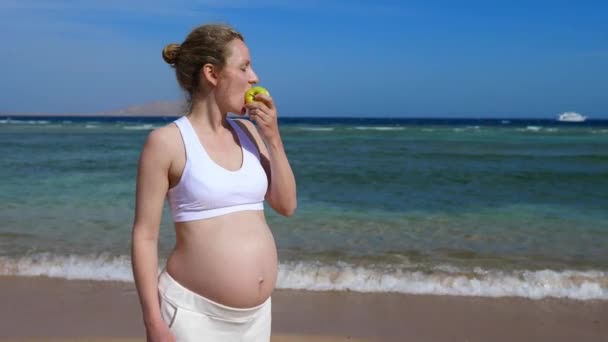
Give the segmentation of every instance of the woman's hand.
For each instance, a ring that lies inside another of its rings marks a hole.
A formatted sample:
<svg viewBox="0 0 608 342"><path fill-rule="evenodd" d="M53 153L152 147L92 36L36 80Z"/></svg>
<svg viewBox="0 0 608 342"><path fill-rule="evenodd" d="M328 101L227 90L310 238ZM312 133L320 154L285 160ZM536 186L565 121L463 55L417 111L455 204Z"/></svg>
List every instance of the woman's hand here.
<svg viewBox="0 0 608 342"><path fill-rule="evenodd" d="M146 328L147 342L177 342L174 336L170 330L167 324L163 321Z"/></svg>
<svg viewBox="0 0 608 342"><path fill-rule="evenodd" d="M262 94L257 94L255 100L245 105L248 111L250 119L257 124L257 128L261 135L266 141L271 143L277 140L280 140L280 135L278 126L277 111L275 105L271 96Z"/></svg>

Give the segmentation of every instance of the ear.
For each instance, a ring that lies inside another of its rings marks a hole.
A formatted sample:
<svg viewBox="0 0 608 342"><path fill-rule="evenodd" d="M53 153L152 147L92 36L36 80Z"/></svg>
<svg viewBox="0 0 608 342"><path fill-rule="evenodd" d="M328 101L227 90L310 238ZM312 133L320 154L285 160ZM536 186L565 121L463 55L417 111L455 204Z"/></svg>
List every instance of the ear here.
<svg viewBox="0 0 608 342"><path fill-rule="evenodd" d="M214 86L216 86L218 81L218 77L217 68L213 65L209 63L207 63L202 67L201 71L201 75L204 79L207 83L208 82Z"/></svg>

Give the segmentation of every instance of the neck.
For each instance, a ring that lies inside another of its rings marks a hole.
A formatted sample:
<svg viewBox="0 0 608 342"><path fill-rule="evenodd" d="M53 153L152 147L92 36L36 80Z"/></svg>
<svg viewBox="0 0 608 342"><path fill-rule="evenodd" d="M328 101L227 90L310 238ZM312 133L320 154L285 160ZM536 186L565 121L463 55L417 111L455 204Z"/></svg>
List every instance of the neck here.
<svg viewBox="0 0 608 342"><path fill-rule="evenodd" d="M227 129L227 113L222 113L219 108L212 93L210 93L203 96L198 96L192 99L192 107L190 112L188 115L189 120L202 131L206 131L215 134L219 133Z"/></svg>

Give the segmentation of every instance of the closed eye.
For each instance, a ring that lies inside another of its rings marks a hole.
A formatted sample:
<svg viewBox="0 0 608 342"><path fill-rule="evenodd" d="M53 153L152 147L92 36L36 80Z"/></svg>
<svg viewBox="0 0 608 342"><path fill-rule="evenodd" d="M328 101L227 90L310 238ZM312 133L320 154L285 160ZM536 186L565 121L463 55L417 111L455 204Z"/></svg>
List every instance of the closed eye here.
<svg viewBox="0 0 608 342"><path fill-rule="evenodd" d="M248 60L246 63L242 65L241 70L245 72L250 65L250 63Z"/></svg>

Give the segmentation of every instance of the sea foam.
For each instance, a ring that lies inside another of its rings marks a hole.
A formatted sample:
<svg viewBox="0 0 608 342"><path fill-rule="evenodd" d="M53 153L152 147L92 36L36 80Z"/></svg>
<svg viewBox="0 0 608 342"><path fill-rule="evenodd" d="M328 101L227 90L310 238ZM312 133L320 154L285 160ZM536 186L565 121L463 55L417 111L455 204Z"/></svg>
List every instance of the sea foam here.
<svg viewBox="0 0 608 342"><path fill-rule="evenodd" d="M298 127L298 130L305 131L314 131L323 132L330 131L334 131L334 128L332 127Z"/></svg>
<svg viewBox="0 0 608 342"><path fill-rule="evenodd" d="M124 126L123 129L130 130L152 130L158 127L151 124L144 124L140 125L136 125Z"/></svg>
<svg viewBox="0 0 608 342"><path fill-rule="evenodd" d="M2 119L4 120L0 120L0 124L8 124L29 125L46 125L50 123L50 121L46 120L35 120L7 119Z"/></svg>
<svg viewBox="0 0 608 342"><path fill-rule="evenodd" d="M337 262L330 264L309 261L305 262L292 261L279 264L278 288L317 291L324 291L391 292L395 293L494 297L510 296L537 299L549 297L585 300L608 300L608 272L596 270L583 271L569 270L490 270L478 268L464 269L447 265L440 265L422 270L412 269L411 264L401 268L394 265L359 266L343 262ZM60 256L49 254L39 254L32 256L17 258L0 257L0 275L43 276L70 279L108 280L133 282L129 256L112 256L103 254L98 256Z"/></svg>
<svg viewBox="0 0 608 342"><path fill-rule="evenodd" d="M356 126L358 127L354 127L354 129L359 130L366 130L385 131L398 131L403 130L406 128L404 127L393 127L375 126Z"/></svg>

